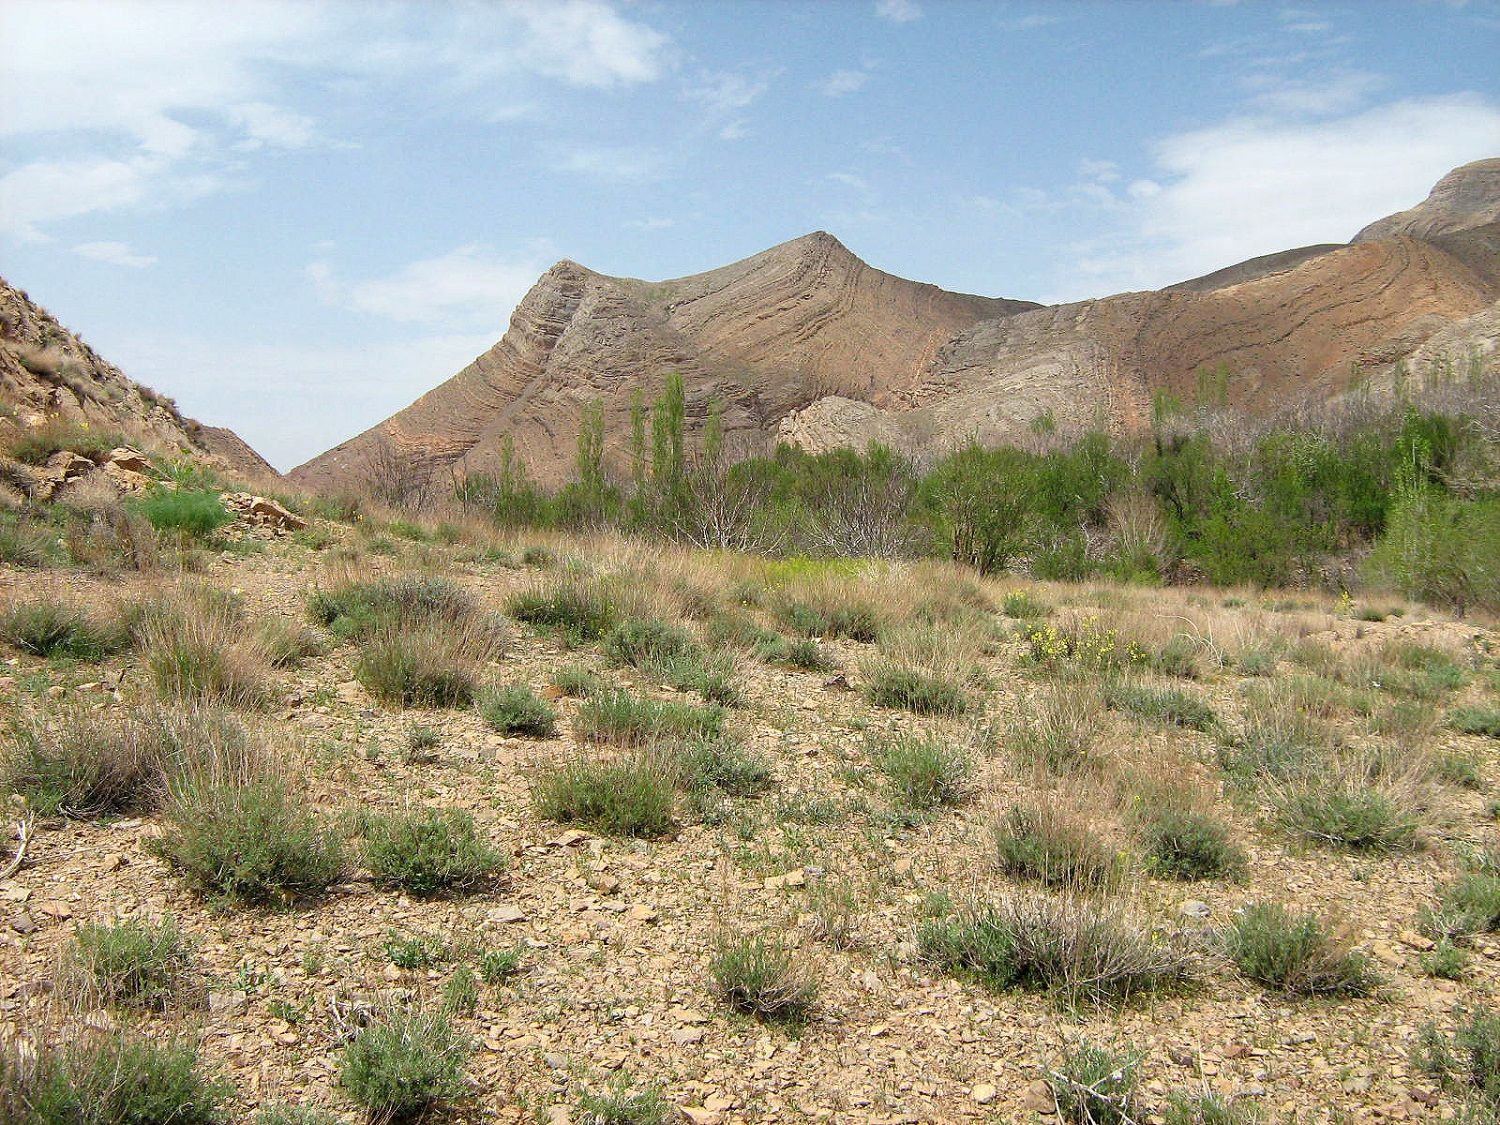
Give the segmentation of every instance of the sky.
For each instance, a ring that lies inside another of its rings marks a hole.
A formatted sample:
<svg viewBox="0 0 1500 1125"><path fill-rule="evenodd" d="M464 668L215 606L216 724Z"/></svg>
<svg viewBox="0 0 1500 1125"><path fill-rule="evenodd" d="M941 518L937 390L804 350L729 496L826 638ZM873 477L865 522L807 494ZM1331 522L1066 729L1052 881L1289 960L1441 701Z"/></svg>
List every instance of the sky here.
<svg viewBox="0 0 1500 1125"><path fill-rule="evenodd" d="M958 291L1057 302L1170 284L1264 252L1347 239L1370 220L1417 203L1446 170L1500 152L1500 1L1307 3L1021 0L505 0L459 3L0 0L0 272L126 371L207 423L230 426L284 470L379 422L492 346L537 275L563 257L608 274L658 279L700 272L823 228L873 266Z"/></svg>

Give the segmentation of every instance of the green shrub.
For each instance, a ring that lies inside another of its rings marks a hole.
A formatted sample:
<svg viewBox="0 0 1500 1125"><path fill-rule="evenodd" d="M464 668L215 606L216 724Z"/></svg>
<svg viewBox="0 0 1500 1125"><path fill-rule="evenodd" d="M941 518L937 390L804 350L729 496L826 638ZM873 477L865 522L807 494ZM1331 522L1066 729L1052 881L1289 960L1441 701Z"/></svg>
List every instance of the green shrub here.
<svg viewBox="0 0 1500 1125"><path fill-rule="evenodd" d="M1164 1117L1164 1125L1257 1125L1262 1120L1260 1114L1253 1106L1231 1101L1215 1093L1207 1093L1189 1096L1174 1093L1169 1095L1169 1101Z"/></svg>
<svg viewBox="0 0 1500 1125"><path fill-rule="evenodd" d="M777 638L781 643L772 650L769 656L763 649L762 658L801 671L825 673L832 671L837 664L822 645L812 638Z"/></svg>
<svg viewBox="0 0 1500 1125"><path fill-rule="evenodd" d="M299 897L318 894L339 878L345 867L340 839L321 826L311 811L278 780L262 779L246 784L205 782L179 786L166 810L166 832L155 844L160 853L178 869L195 889L213 898L246 905L286 904Z"/></svg>
<svg viewBox="0 0 1500 1125"><path fill-rule="evenodd" d="M478 703L479 713L489 727L503 734L520 734L535 738L549 738L555 734L558 715L555 708L523 684L512 684L488 689L481 693Z"/></svg>
<svg viewBox="0 0 1500 1125"><path fill-rule="evenodd" d="M1387 851L1409 849L1416 845L1420 820L1401 794L1360 783L1333 782L1292 788L1281 795L1277 801L1279 821L1289 830L1315 840L1363 851Z"/></svg>
<svg viewBox="0 0 1500 1125"><path fill-rule="evenodd" d="M338 1117L327 1111L306 1106L272 1105L260 1108L251 1120L253 1125L340 1125Z"/></svg>
<svg viewBox="0 0 1500 1125"><path fill-rule="evenodd" d="M362 1031L344 1049L339 1080L351 1097L365 1109L373 1121L390 1124L421 1120L438 1107L463 1097L466 1091L463 1072L472 1047L468 1039L456 1031L443 1015L425 1013L411 1007L389 1009Z"/></svg>
<svg viewBox="0 0 1500 1125"><path fill-rule="evenodd" d="M463 810L450 809L368 817L364 824L364 858L379 885L398 888L418 896L470 891L487 883L503 865L503 858L478 835L472 816Z"/></svg>
<svg viewBox="0 0 1500 1125"><path fill-rule="evenodd" d="M1100 1046L1080 1043L1065 1054L1056 1068L1049 1072L1048 1081L1051 1087L1059 1119L1072 1125L1131 1125L1136 1120L1135 1089L1138 1080L1139 1056L1114 1052Z"/></svg>
<svg viewBox="0 0 1500 1125"><path fill-rule="evenodd" d="M612 628L617 618L615 598L607 585L599 581L567 576L548 585L535 587L514 594L507 606L508 613L518 621L540 629L556 632L570 644L580 644L600 639Z"/></svg>
<svg viewBox="0 0 1500 1125"><path fill-rule="evenodd" d="M441 577L407 575L362 582L348 582L316 591L309 599L309 613L315 623L326 626L337 638L359 640L394 632L427 632L443 635L454 649L473 661L496 659L504 650L507 630L502 620L486 611L475 597L456 583Z"/></svg>
<svg viewBox="0 0 1500 1125"><path fill-rule="evenodd" d="M442 742L442 736L439 730L431 726L423 724L413 724L405 731L405 761L416 762L430 760Z"/></svg>
<svg viewBox="0 0 1500 1125"><path fill-rule="evenodd" d="M1105 686L1105 704L1112 709L1121 710L1166 725L1174 725L1205 732L1214 726L1216 719L1212 709L1195 696L1181 690L1168 687L1159 688L1128 681L1118 681Z"/></svg>
<svg viewBox="0 0 1500 1125"><path fill-rule="evenodd" d="M663 1125L669 1118L676 1119L671 1102L664 1098L659 1088L653 1085L634 1087L628 1074L621 1070L613 1077L605 1088L596 1092L585 1090L579 1095L579 1107L582 1117L582 1125Z"/></svg>
<svg viewBox="0 0 1500 1125"><path fill-rule="evenodd" d="M617 623L605 638L603 649L606 657L614 666L631 667L647 671L657 671L680 659L698 656L702 648L691 633L684 629L658 620L633 619Z"/></svg>
<svg viewBox="0 0 1500 1125"><path fill-rule="evenodd" d="M588 669L580 665L567 665L556 670L550 683L563 695L574 698L585 698L594 694L601 690L603 686L601 679Z"/></svg>
<svg viewBox="0 0 1500 1125"><path fill-rule="evenodd" d="M21 1125L222 1125L229 1120L223 1107L231 1092L229 1085L207 1076L199 1066L196 1049L187 1043L150 1041L121 1033L76 1036L58 1047L40 1050L33 1063L19 1059L10 1045L0 1046L0 1120Z"/></svg>
<svg viewBox="0 0 1500 1125"><path fill-rule="evenodd" d="M1291 995L1336 994L1365 995L1373 989L1376 979L1365 956L1354 951L1327 930L1315 914L1293 915L1277 904L1254 904L1246 906L1224 935L1226 952L1248 978Z"/></svg>
<svg viewBox="0 0 1500 1125"><path fill-rule="evenodd" d="M714 993L733 1009L770 1021L797 1025L806 1022L816 1005L820 991L820 983L809 969L807 959L780 938L765 934L722 935L717 940L710 964Z"/></svg>
<svg viewBox="0 0 1500 1125"><path fill-rule="evenodd" d="M918 929L917 940L922 957L942 970L973 979L995 992L1014 987L1055 992L1069 1002L1105 1003L1124 1000L1182 982L1192 974L1192 962L1185 953L1139 930L1121 911L1083 897L1038 895L1006 899L997 905L969 907L955 914L926 920Z"/></svg>
<svg viewBox="0 0 1500 1125"><path fill-rule="evenodd" d="M864 693L872 705L893 709L906 710L916 714L956 716L966 712L970 705L962 686L939 674L901 665L888 660L879 660L868 669Z"/></svg>
<svg viewBox="0 0 1500 1125"><path fill-rule="evenodd" d="M680 776L672 764L662 753L642 750L606 760L568 759L537 764L530 779L531 797L538 817L557 822L586 824L607 834L630 837L658 837L670 831L674 824L675 790Z"/></svg>
<svg viewBox="0 0 1500 1125"><path fill-rule="evenodd" d="M1453 607L1461 612L1470 606L1495 607L1500 600L1500 502L1490 498L1472 502L1448 495L1433 486L1410 488L1391 505L1385 531L1368 560L1367 571L1376 581L1389 583L1406 596Z"/></svg>
<svg viewBox="0 0 1500 1125"><path fill-rule="evenodd" d="M1231 777L1239 782L1273 781L1282 782L1304 777L1324 766L1330 740L1324 727L1300 708L1286 690L1253 694L1249 699L1242 727L1238 734L1224 736L1220 749L1220 765Z"/></svg>
<svg viewBox="0 0 1500 1125"><path fill-rule="evenodd" d="M1141 829L1148 862L1153 872L1162 877L1187 881L1237 876L1243 871L1246 860L1245 853L1231 842L1228 827L1221 822L1203 813L1168 806L1144 811Z"/></svg>
<svg viewBox="0 0 1500 1125"><path fill-rule="evenodd" d="M514 977L521 969L524 953L524 946L518 945L507 949L496 949L486 950L480 955L479 962L480 975L485 984L498 985Z"/></svg>
<svg viewBox="0 0 1500 1125"><path fill-rule="evenodd" d="M1456 938L1500 930L1500 877L1490 871L1474 871L1462 875L1443 890L1438 907L1424 916L1424 929L1438 936Z"/></svg>
<svg viewBox="0 0 1500 1125"><path fill-rule="evenodd" d="M1419 961L1424 972L1431 976L1443 979L1458 981L1464 977L1469 961L1469 952L1446 937L1439 940L1433 949L1421 955Z"/></svg>
<svg viewBox="0 0 1500 1125"><path fill-rule="evenodd" d="M683 782L690 788L698 790L712 789L737 797L751 797L765 791L772 783L772 772L764 758L725 739L696 739L685 744L678 753L678 766Z"/></svg>
<svg viewBox="0 0 1500 1125"><path fill-rule="evenodd" d="M69 957L70 970L77 974L90 994L105 1004L161 1010L169 1004L190 967L190 948L170 918L157 925L128 921L115 926L88 922L78 930Z"/></svg>
<svg viewBox="0 0 1500 1125"><path fill-rule="evenodd" d="M189 536L204 537L233 521L234 516L225 508L217 491L154 488L134 503L136 510L147 519L156 530L176 532Z"/></svg>
<svg viewBox="0 0 1500 1125"><path fill-rule="evenodd" d="M0 617L0 638L21 651L44 657L60 656L95 663L127 648L130 642L129 631L119 622L102 622L80 607L47 598L11 604Z"/></svg>
<svg viewBox="0 0 1500 1125"><path fill-rule="evenodd" d="M393 933L383 943L383 952L390 963L398 968L409 970L425 970L444 964L451 960L451 953L446 943L440 935L423 933Z"/></svg>
<svg viewBox="0 0 1500 1125"><path fill-rule="evenodd" d="M623 691L609 691L587 698L578 708L575 725L579 739L638 747L659 740L716 739L723 731L724 711L717 705L695 706L681 703L640 698Z"/></svg>
<svg viewBox="0 0 1500 1125"><path fill-rule="evenodd" d="M1000 868L1013 877L1037 881L1046 886L1067 886L1090 889L1107 886L1121 874L1121 866L1112 850L1100 840L1094 826L1069 817L1055 806L1040 803L1014 806L994 825L993 832Z"/></svg>
<svg viewBox="0 0 1500 1125"><path fill-rule="evenodd" d="M780 601L775 608L776 617L789 628L807 637L844 638L861 643L872 643L878 638L882 617L868 601L848 594L842 597L835 596L815 601L792 598Z"/></svg>
<svg viewBox="0 0 1500 1125"><path fill-rule="evenodd" d="M1458 1026L1452 1036L1446 1036L1433 1024L1426 1025L1421 1032L1412 1058L1419 1069L1439 1080L1444 1086L1473 1098L1491 1114L1500 1107L1500 1015L1478 1007L1466 1012L1460 1010ZM1492 1116L1482 1113L1475 1116L1480 1121L1493 1120Z"/></svg>
<svg viewBox="0 0 1500 1125"><path fill-rule="evenodd" d="M876 745L872 755L878 768L886 775L896 799L907 808L922 810L960 803L967 796L974 767L973 760L968 751L940 737L901 736Z"/></svg>
<svg viewBox="0 0 1500 1125"><path fill-rule="evenodd" d="M433 708L466 706L472 703L479 688L471 661L460 645L454 643L450 635L428 626L409 630L386 629L372 637L363 644L354 668L355 679L375 698L392 706Z"/></svg>
<svg viewBox="0 0 1500 1125"><path fill-rule="evenodd" d="M94 428L85 423L75 423L56 416L46 418L40 425L23 429L11 444L10 454L15 460L32 465L41 465L56 453L64 451L72 452L96 463L103 460L113 449L127 444L125 438L118 432Z"/></svg>
<svg viewBox="0 0 1500 1125"><path fill-rule="evenodd" d="M1050 608L1026 590L1015 589L1007 592L1002 599L1001 611L1004 616L1015 619L1031 619L1047 616L1050 612Z"/></svg>
<svg viewBox="0 0 1500 1125"><path fill-rule="evenodd" d="M1500 739L1500 708L1495 707L1473 706L1457 709L1449 718L1449 726L1460 733Z"/></svg>

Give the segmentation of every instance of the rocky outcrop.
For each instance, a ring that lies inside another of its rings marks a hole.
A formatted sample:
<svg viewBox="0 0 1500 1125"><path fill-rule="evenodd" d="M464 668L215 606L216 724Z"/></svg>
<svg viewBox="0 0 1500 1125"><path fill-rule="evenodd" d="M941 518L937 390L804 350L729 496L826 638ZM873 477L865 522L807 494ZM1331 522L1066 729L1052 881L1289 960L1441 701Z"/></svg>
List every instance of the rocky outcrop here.
<svg viewBox="0 0 1500 1125"><path fill-rule="evenodd" d="M0 399L14 428L23 429L53 419L118 434L152 452L200 460L241 477L260 480L278 479L276 471L230 430L206 427L182 414L170 399L132 381L23 293L0 278Z"/></svg>
<svg viewBox="0 0 1500 1125"><path fill-rule="evenodd" d="M1336 397L1353 385L1378 385L1403 358L1436 365L1450 347L1493 363L1492 310L1500 291L1500 159L1465 166L1443 179L1426 203L1370 226L1349 245L1325 244L1265 255L1165 289L1050 307L956 293L895 277L868 266L822 231L714 271L658 283L606 276L564 260L547 272L519 306L503 339L466 369L383 423L292 472L293 480L314 488L357 486L378 462L397 463L419 473L492 471L507 445L545 482L567 478L583 410L596 401L604 410L608 450L617 469L623 468L632 400L654 395L668 371L683 375L691 425L719 401L726 431L743 451L787 440L814 451L878 441L916 453L974 439L988 443L1017 439L1033 428L1129 430L1145 424L1153 392L1165 388L1190 397L1210 375L1234 406L1256 413Z"/></svg>

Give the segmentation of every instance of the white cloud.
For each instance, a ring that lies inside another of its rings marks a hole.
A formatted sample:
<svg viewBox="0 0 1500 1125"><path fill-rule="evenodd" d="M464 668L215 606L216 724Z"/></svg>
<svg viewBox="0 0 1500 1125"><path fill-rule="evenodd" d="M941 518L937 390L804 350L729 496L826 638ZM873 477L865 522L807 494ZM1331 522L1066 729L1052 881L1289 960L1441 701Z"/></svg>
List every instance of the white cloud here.
<svg viewBox="0 0 1500 1125"><path fill-rule="evenodd" d="M875 7L876 15L880 18L895 23L905 23L914 21L920 18L923 14L921 6L914 0L877 0Z"/></svg>
<svg viewBox="0 0 1500 1125"><path fill-rule="evenodd" d="M50 222L96 211L109 211L139 203L146 197L146 185L157 162L144 157L126 161L107 159L68 161L34 161L0 177L0 230L26 241L43 240L42 226Z"/></svg>
<svg viewBox="0 0 1500 1125"><path fill-rule="evenodd" d="M660 176L662 169L662 156L654 149L628 145L614 146L589 146L576 148L561 155L554 163L555 170L603 179L627 182L649 181Z"/></svg>
<svg viewBox="0 0 1500 1125"><path fill-rule="evenodd" d="M633 228L645 230L664 230L675 226L676 219L661 217L649 217L641 219L631 220L625 225Z"/></svg>
<svg viewBox="0 0 1500 1125"><path fill-rule="evenodd" d="M997 25L1003 30L1015 32L1022 32L1034 30L1053 25L1061 21L1061 17L1054 13L1033 13L1027 15L998 21Z"/></svg>
<svg viewBox="0 0 1500 1125"><path fill-rule="evenodd" d="M701 103L711 112L724 114L745 108L765 94L770 86L770 75L753 77L731 72L704 72L684 88L684 95L691 100Z"/></svg>
<svg viewBox="0 0 1500 1125"><path fill-rule="evenodd" d="M305 272L320 300L327 304L396 322L422 324L432 328L464 332L491 331L492 342L500 337L515 307L550 262L545 259L540 246L524 256L504 257L485 247L471 243L436 257L409 263L389 275L352 282L340 281L327 261L314 261Z"/></svg>
<svg viewBox="0 0 1500 1125"><path fill-rule="evenodd" d="M1296 117L1248 116L1165 138L1155 146L1153 176L1133 181L1124 197L1112 196L1107 205L1119 211L1124 225L1116 238L1080 247L1070 280L1071 298L1125 289L1153 288L1217 269L1254 256L1313 243L1345 241L1370 221L1420 202L1436 180L1455 166L1500 152L1500 107L1475 94L1400 100L1345 116L1311 121Z"/></svg>
<svg viewBox="0 0 1500 1125"><path fill-rule="evenodd" d="M871 76L867 70L839 69L814 84L814 88L823 95L830 97L841 97L857 92L865 86Z"/></svg>
<svg viewBox="0 0 1500 1125"><path fill-rule="evenodd" d="M1347 112L1366 104L1370 97L1387 83L1381 76L1366 71L1346 70L1312 79L1287 77L1262 73L1250 76L1243 84L1255 94L1251 102L1259 109L1273 113L1314 116Z"/></svg>
<svg viewBox="0 0 1500 1125"><path fill-rule="evenodd" d="M498 11L516 15L524 32L516 48L517 59L530 70L580 86L605 87L656 80L662 73L667 36L644 25L624 18L609 4L594 0L512 0Z"/></svg>
<svg viewBox="0 0 1500 1125"><path fill-rule="evenodd" d="M244 130L245 138L237 147L248 150L264 147L295 149L307 147L316 141L314 123L312 117L263 102L250 102L228 107L227 116Z"/></svg>
<svg viewBox="0 0 1500 1125"><path fill-rule="evenodd" d="M78 244L72 247L73 253L86 258L104 263L133 268L146 268L156 263L158 259L154 256L137 254L125 243L117 241L97 241Z"/></svg>

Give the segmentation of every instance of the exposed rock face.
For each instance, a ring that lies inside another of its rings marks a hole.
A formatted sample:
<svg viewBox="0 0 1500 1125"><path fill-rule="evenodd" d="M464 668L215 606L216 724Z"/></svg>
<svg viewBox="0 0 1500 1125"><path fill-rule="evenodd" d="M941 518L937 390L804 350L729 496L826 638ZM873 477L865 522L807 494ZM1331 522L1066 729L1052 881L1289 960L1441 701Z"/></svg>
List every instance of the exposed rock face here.
<svg viewBox="0 0 1500 1125"><path fill-rule="evenodd" d="M50 416L119 433L148 450L201 459L244 477L277 479L276 471L230 430L207 427L181 414L171 400L133 382L22 292L0 279L0 400L15 415L14 424L24 426Z"/></svg>
<svg viewBox="0 0 1500 1125"><path fill-rule="evenodd" d="M419 468L473 472L494 469L507 439L536 476L553 484L569 476L581 412L592 401L603 403L610 457L623 464L632 395L653 396L669 371L684 376L690 425L719 400L727 434L742 436L741 448L766 447L779 438L816 451L878 440L916 453L976 438L987 443L1015 439L1044 414L1062 430L1098 426L1127 431L1144 423L1153 391L1165 387L1190 395L1206 371L1224 374L1231 403L1259 413L1337 396L1357 380L1378 382L1404 357L1439 364L1447 349L1494 362L1494 305L1500 290L1500 159L1466 166L1445 177L1426 203L1368 227L1353 244L1306 247L1259 257L1165 289L1051 307L946 292L873 270L822 231L707 273L660 283L605 277L567 260L549 269L518 308L502 341L467 368L382 424L293 471L294 480L314 488L357 484L373 460L389 449Z"/></svg>

